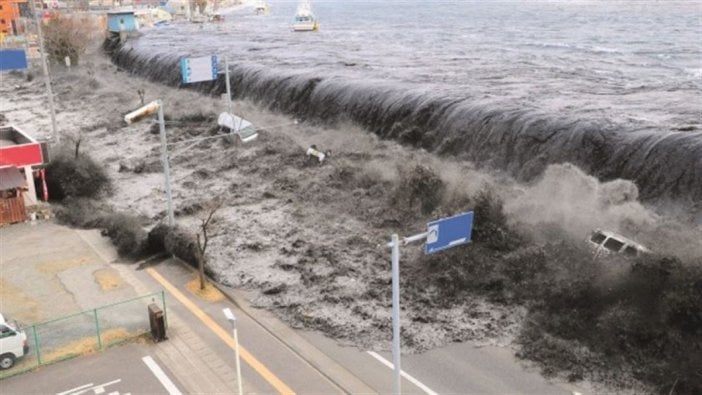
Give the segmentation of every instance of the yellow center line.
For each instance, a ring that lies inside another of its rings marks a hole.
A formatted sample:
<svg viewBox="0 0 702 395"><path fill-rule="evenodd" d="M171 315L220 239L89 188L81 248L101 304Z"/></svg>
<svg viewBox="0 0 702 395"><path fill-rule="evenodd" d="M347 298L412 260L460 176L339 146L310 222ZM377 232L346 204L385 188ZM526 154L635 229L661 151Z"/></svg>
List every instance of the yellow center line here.
<svg viewBox="0 0 702 395"><path fill-rule="evenodd" d="M188 309L216 334L222 340L234 350L235 345L234 340L230 334L220 326L209 316L184 295L153 268L147 268L146 271ZM252 368L274 387L280 394L291 395L296 394L292 390L271 372L260 362L256 358L240 345L239 346L240 357Z"/></svg>

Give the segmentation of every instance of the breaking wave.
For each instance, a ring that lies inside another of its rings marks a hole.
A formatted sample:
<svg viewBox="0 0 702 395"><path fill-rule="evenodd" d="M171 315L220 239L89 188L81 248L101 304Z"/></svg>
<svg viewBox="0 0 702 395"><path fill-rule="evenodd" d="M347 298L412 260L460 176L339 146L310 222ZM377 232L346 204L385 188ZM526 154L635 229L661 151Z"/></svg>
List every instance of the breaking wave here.
<svg viewBox="0 0 702 395"><path fill-rule="evenodd" d="M448 97L434 91L381 80L375 81L321 75L313 72L286 72L261 66L233 64L230 71L235 97L252 100L272 110L294 115L299 118L331 122L349 120L382 137L444 155L450 155L472 161L482 166L504 170L522 180L530 180L541 174L549 164L570 162L603 181L621 178L633 181L639 189L643 201L672 200L697 209L702 201L702 133L693 128L685 131L633 130L607 120L586 120L564 114L550 114L512 104L490 102L476 97ZM115 42L106 42L114 63L130 72L173 86L181 86L179 56L147 53L127 45L121 46ZM226 91L224 78L221 74L218 80L187 85L206 94L220 94Z"/></svg>

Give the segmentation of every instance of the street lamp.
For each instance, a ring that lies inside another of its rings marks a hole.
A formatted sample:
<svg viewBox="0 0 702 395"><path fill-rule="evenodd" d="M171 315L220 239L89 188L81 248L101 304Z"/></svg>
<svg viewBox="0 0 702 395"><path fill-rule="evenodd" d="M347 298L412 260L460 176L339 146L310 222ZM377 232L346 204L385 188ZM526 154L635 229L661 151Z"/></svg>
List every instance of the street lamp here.
<svg viewBox="0 0 702 395"><path fill-rule="evenodd" d="M239 347L237 331L237 322L236 318L230 309L231 308L224 308L223 312L226 318L230 323L232 327L234 343L235 345L235 352L237 377L238 393L239 395L243 395L241 373L240 366Z"/></svg>
<svg viewBox="0 0 702 395"><path fill-rule="evenodd" d="M174 215L171 188L170 173L166 140L166 135L162 101L158 99L147 104L125 115L124 119L127 124L139 121L146 116L158 111L158 124L159 122L161 148L162 164L164 169L165 181L165 186L167 197L167 208L169 225L174 227Z"/></svg>

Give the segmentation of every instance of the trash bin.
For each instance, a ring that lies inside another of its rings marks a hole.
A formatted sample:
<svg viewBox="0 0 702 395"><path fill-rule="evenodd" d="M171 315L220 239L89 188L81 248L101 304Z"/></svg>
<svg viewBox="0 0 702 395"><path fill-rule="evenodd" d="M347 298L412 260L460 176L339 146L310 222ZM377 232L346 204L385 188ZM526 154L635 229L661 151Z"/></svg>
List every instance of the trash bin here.
<svg viewBox="0 0 702 395"><path fill-rule="evenodd" d="M149 318L152 337L155 342L159 342L167 339L166 334L166 330L163 310L157 305L157 304L153 303L148 305Z"/></svg>

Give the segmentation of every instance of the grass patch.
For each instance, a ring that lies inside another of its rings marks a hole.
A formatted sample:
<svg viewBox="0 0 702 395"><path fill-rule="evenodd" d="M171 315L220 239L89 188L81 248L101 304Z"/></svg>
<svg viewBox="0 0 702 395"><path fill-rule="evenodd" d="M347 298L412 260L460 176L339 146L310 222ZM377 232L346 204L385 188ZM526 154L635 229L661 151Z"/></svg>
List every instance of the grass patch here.
<svg viewBox="0 0 702 395"><path fill-rule="evenodd" d="M218 289L208 282L207 281L205 285L205 289L201 289L200 286L199 276L195 276L195 278L190 281L186 284L186 288L192 293L202 299L209 302L217 302L223 300L224 296Z"/></svg>
<svg viewBox="0 0 702 395"><path fill-rule="evenodd" d="M15 286L1 277L0 278L0 299L3 309L2 314L10 314L4 318L16 319L20 322L37 322L44 319L43 315L40 310L40 307L36 300L22 289ZM7 306L21 306L21 310L15 311L6 311Z"/></svg>
<svg viewBox="0 0 702 395"><path fill-rule="evenodd" d="M41 356L42 363L50 363L78 356L86 355L98 351L98 344L97 337L86 337L88 338L79 339L52 350L46 353ZM103 346L106 345L123 341L136 336L123 328L113 328L100 333Z"/></svg>
<svg viewBox="0 0 702 395"><path fill-rule="evenodd" d="M107 291L120 288L124 286L124 282L120 276L117 272L111 269L101 269L94 272L95 280L100 286L102 290L107 290Z"/></svg>
<svg viewBox="0 0 702 395"><path fill-rule="evenodd" d="M70 260L53 261L40 264L36 267L37 271L43 273L52 275L75 267L86 265L92 263L89 257L79 257L81 258L68 259Z"/></svg>

